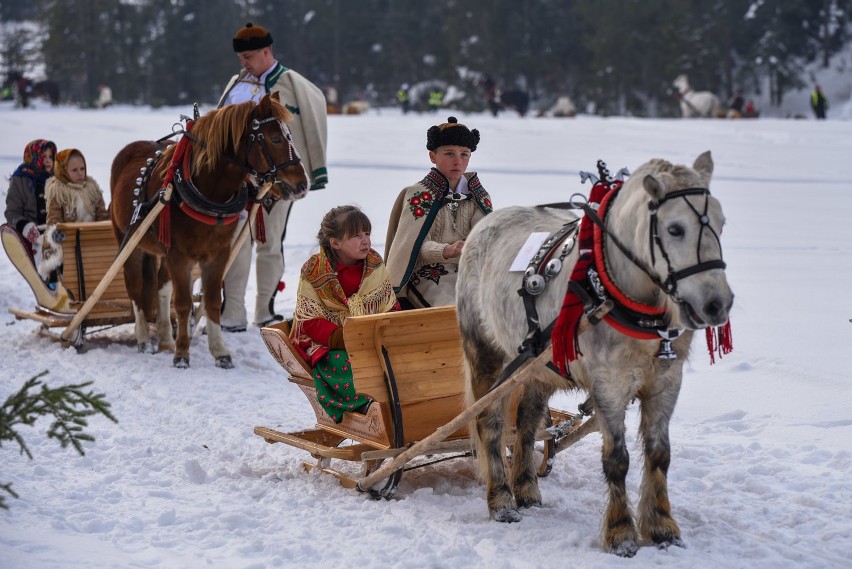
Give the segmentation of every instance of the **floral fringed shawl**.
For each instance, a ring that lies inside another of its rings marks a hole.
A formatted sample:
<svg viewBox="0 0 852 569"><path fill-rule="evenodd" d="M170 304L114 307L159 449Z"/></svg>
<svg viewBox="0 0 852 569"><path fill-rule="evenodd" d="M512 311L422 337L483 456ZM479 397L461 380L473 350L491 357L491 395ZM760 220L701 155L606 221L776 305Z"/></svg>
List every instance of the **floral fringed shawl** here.
<svg viewBox="0 0 852 569"><path fill-rule="evenodd" d="M364 262L363 275L358 291L348 298L345 295L330 261L322 249L320 252L310 257L303 266L298 287L295 311L290 337L294 344L303 352L311 366L315 366L319 360L329 351L329 347L314 342L302 329L302 323L315 318L325 319L341 326L347 317L382 313L390 311L395 306L396 300L387 270L379 254L372 249Z"/></svg>

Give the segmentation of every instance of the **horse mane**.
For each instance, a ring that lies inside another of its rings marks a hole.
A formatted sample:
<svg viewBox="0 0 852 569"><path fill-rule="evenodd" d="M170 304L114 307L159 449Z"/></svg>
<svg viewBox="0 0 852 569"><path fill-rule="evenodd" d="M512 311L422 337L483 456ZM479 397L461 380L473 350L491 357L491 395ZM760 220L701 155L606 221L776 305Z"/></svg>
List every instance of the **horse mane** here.
<svg viewBox="0 0 852 569"><path fill-rule="evenodd" d="M220 159L227 151L236 152L247 129L251 128L250 118L255 109L260 108L259 118L263 119L271 116L280 122L287 123L293 116L276 97L266 96L257 104L251 101L229 105L211 111L200 117L192 125L191 136L199 142L192 145L192 170L197 172L207 169L212 170L216 168ZM164 167L163 175L168 168L176 146L175 143L164 151L163 160Z"/></svg>

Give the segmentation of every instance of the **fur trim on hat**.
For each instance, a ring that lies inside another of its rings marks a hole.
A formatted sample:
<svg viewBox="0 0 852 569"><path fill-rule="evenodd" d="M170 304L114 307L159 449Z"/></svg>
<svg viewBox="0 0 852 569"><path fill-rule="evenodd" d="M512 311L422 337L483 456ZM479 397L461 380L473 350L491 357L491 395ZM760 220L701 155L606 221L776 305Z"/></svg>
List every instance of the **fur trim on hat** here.
<svg viewBox="0 0 852 569"><path fill-rule="evenodd" d="M471 152L475 151L480 140L480 135L477 129L470 130L467 126L458 122L456 118L452 116L448 118L446 123L430 127L427 132L427 144L426 146L429 151L434 151L441 146L463 146L469 148Z"/></svg>
<svg viewBox="0 0 852 569"><path fill-rule="evenodd" d="M270 33L264 28L253 24L249 22L246 26L238 31L233 39L233 50L238 53L241 52L258 50L272 45L273 39Z"/></svg>

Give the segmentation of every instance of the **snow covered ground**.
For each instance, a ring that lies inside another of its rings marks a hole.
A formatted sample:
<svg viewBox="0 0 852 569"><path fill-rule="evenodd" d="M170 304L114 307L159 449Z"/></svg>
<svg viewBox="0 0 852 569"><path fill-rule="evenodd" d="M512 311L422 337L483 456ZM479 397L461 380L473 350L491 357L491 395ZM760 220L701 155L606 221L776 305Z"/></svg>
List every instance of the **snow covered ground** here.
<svg viewBox="0 0 852 569"><path fill-rule="evenodd" d="M702 345L695 346L672 424L671 502L688 548L663 551L645 546L629 561L602 552L599 535L605 496L600 464L600 436L593 434L557 457L551 475L540 482L545 506L525 512L520 524L503 525L488 520L483 486L476 482L469 458L407 472L394 499L379 502L302 469L307 454L285 445L268 445L251 431L256 424L287 431L313 427L310 405L266 351L256 328L227 337L237 367L230 371L215 368L202 336L193 340L191 370L173 369L170 354L137 354L129 325L92 338L83 354L41 337L34 321L15 321L8 307L33 307L32 295L5 256L0 253L0 401L42 369L50 385L91 380L108 397L119 424L96 417L87 430L96 437L83 458L44 438L49 420L22 431L35 459L29 460L9 444L0 448L0 477L20 494L0 516L0 567L36 569L341 567L413 568L632 567L848 568L852 545L852 270L852 140L849 123L832 114L829 121L764 119L748 121L648 120L614 118L522 119L513 116L459 115L459 119L482 132L482 143L471 161L497 206L565 201L573 192L589 192L576 175L602 159L612 168L635 168L653 156L690 164L701 151L712 150L716 168L711 190L721 200L728 220L723 238L729 278L737 297L731 318L735 351L711 367ZM401 115L394 109L359 116L330 116L329 187L296 203L285 247L287 288L275 302L279 312L292 313L299 266L312 251L320 217L332 206L351 202L362 206L374 223L374 247L381 251L392 201L401 188L421 178L430 167L424 146L426 129L447 115ZM0 105L0 173L7 177L19 162L25 142L41 136L85 152L91 173L107 190L111 160L124 143L163 136L187 109L112 108L102 112L40 106L27 112ZM628 413L633 464L627 483L634 498L640 481L641 452L635 438L639 415L634 405ZM580 396L558 395L551 405L574 410Z"/></svg>

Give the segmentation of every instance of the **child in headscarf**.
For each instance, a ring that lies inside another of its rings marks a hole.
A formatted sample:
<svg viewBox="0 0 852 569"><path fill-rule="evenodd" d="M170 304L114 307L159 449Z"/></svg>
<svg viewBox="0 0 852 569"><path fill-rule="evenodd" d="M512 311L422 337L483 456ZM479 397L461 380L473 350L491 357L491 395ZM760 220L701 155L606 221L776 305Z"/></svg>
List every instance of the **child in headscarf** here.
<svg viewBox="0 0 852 569"><path fill-rule="evenodd" d="M56 153L56 146L52 141L37 139L28 143L24 150L23 161L11 176L7 194L5 216L7 223L13 227L31 244L35 244L41 236L38 227L45 224L47 215L45 195L45 183L53 173L54 160Z"/></svg>
<svg viewBox="0 0 852 569"><path fill-rule="evenodd" d="M95 180L87 174L86 160L78 149L65 149L56 155L54 177L48 180L46 186L47 217L46 224L51 225L62 222L77 222L100 221L109 219L101 189Z"/></svg>
<svg viewBox="0 0 852 569"><path fill-rule="evenodd" d="M347 317L383 313L398 309L399 305L394 294L388 273L378 253L371 248L371 224L368 217L355 206L339 206L328 212L324 217L317 237L320 245L320 252L310 257L302 267L290 339L310 364L319 402L328 415L337 423L341 422L345 411L365 412L372 400L368 395L356 393L348 358L343 341L343 325Z"/></svg>

